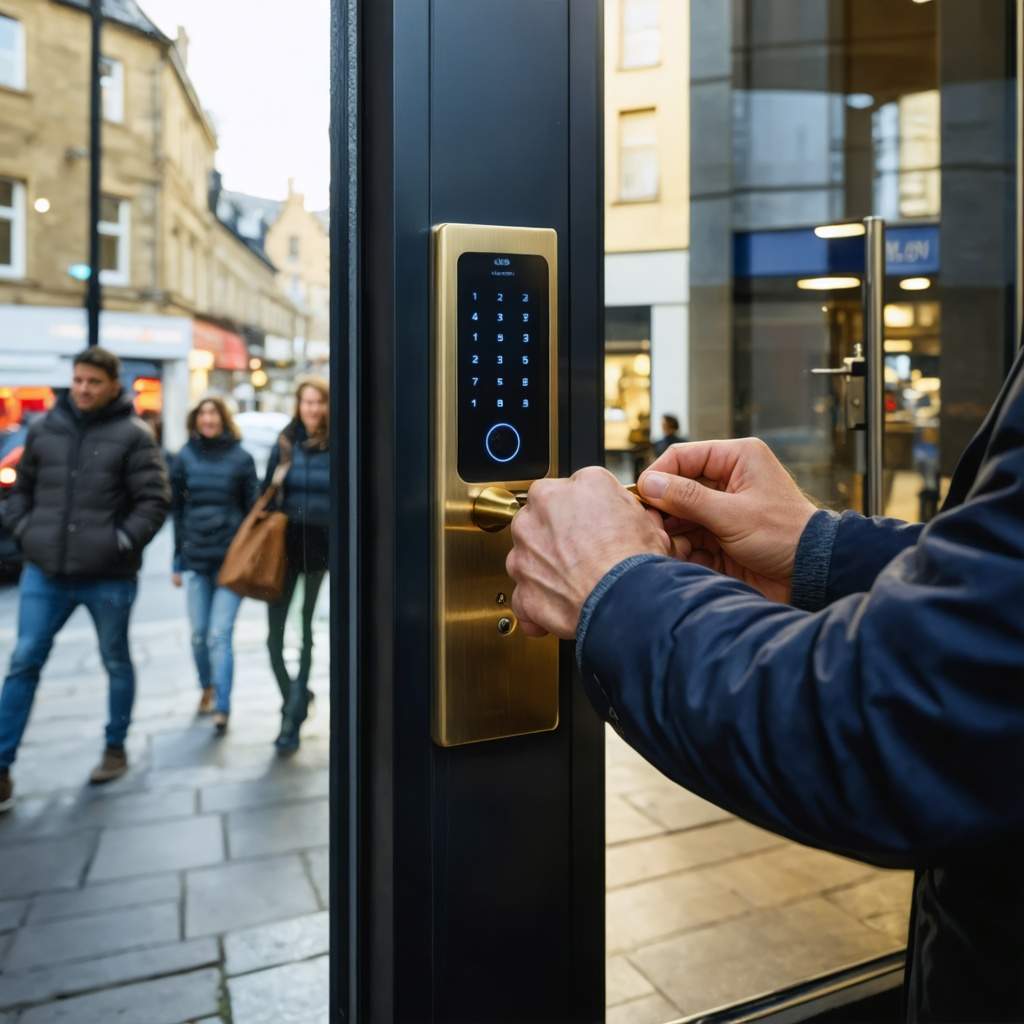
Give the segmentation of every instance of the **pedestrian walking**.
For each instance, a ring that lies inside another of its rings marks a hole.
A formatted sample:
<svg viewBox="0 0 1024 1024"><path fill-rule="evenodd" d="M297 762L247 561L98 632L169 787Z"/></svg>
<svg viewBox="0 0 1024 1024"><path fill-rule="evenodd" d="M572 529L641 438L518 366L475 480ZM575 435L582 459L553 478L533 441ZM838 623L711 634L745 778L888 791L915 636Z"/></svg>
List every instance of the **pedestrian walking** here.
<svg viewBox="0 0 1024 1024"><path fill-rule="evenodd" d="M95 346L74 358L71 388L45 416L30 426L15 485L2 510L4 524L19 542L26 562L20 585L17 641L0 697L0 812L13 805L12 765L28 721L40 675L56 636L78 605L86 606L97 630L100 653L109 678L109 716L102 758L89 777L93 784L107 783L127 771L125 744L135 695L135 676L128 643L129 618L136 595L142 552L163 524L169 508L168 479L159 448L151 430L134 414L132 402L121 386L119 358Z"/></svg>
<svg viewBox="0 0 1024 1024"><path fill-rule="evenodd" d="M172 582L177 587L185 586L192 647L201 693L198 714L214 713L214 727L221 736L226 731L230 714L233 677L233 628L243 598L216 582L230 542L260 493L253 457L241 447L239 430L226 402L218 396L207 396L190 411L186 424L189 439L173 462L171 477L175 543Z"/></svg>
<svg viewBox="0 0 1024 1024"><path fill-rule="evenodd" d="M330 503L329 410L329 388L327 382L319 378L306 378L297 387L294 419L282 432L268 462L265 487L276 481L280 486L281 507L288 517L286 540L287 566L285 585L280 599L268 606L269 627L268 646L271 663L283 700L281 731L275 743L281 752L288 753L299 748L299 729L307 716L312 694L308 689L313 647L313 621L318 595L328 568ZM296 587L301 578L303 586L302 621L302 644L297 675L293 678L290 674L283 655L285 625Z"/></svg>

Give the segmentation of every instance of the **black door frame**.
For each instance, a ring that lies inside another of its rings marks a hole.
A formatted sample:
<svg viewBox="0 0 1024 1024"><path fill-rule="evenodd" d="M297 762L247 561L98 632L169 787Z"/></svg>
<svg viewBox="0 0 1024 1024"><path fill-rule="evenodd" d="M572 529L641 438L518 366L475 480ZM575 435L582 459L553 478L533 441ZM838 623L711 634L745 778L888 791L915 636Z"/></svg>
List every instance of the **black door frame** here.
<svg viewBox="0 0 1024 1024"><path fill-rule="evenodd" d="M601 461L603 372L603 29L601 0L332 0L332 462L339 513L332 538L331 1019L342 1021L508 1021L597 1022L604 1018L604 841L603 728L574 679L572 648L561 651L561 725L556 733L444 751L430 741L429 375L430 225L455 220L557 227L560 237L561 466L572 469ZM533 158L517 169L496 163L495 129L486 122L494 104L502 108L501 131ZM529 77L513 93L486 77L512 74L517 53ZM463 170L454 139L469 153L477 152L488 182Z"/></svg>

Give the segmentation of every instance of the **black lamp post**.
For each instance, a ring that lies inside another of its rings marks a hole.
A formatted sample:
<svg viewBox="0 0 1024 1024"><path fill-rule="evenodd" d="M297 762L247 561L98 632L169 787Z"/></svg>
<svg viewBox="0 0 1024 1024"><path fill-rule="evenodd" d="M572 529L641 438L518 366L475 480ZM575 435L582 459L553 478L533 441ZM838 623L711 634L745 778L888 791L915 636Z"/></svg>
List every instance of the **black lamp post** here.
<svg viewBox="0 0 1024 1024"><path fill-rule="evenodd" d="M101 54L102 0L91 0L90 143L89 216L89 272L86 295L86 304L88 319L88 345L94 346L99 344L99 319L102 302L100 282L100 240L99 229L101 194L101 127L102 123Z"/></svg>

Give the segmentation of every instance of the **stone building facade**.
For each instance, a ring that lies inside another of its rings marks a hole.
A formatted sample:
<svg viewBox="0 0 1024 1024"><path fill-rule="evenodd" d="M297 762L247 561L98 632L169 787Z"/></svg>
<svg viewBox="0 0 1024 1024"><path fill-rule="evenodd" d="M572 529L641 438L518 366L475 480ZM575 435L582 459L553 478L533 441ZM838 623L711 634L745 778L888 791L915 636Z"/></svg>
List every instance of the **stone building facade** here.
<svg viewBox="0 0 1024 1024"><path fill-rule="evenodd" d="M247 344L257 347L266 335L293 337L305 334L304 318L278 287L276 269L261 249L218 220L209 202L217 140L186 71L187 39L168 40L132 0L104 0L101 253L104 311L100 340L124 357L129 376L160 379L168 443L181 441L186 404L210 383L210 371L225 369L221 384L248 383ZM24 384L59 385L67 381L67 358L85 343L82 277L87 274L88 232L90 22L87 0L4 0L0 6L0 39L8 52L0 54L0 387Z"/></svg>

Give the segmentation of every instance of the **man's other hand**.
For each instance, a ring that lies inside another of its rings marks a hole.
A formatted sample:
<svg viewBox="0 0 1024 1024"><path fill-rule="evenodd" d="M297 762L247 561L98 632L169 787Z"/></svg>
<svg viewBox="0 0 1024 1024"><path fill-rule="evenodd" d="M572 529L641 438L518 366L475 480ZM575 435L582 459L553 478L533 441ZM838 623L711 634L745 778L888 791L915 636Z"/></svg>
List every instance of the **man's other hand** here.
<svg viewBox="0 0 1024 1024"><path fill-rule="evenodd" d="M665 528L671 538L675 557L719 571L749 584L771 599L788 603L791 593L791 578L799 539L817 507L803 494L785 468L763 441L753 439L684 443L669 448L639 479L639 490L646 500L666 514Z"/></svg>
<svg viewBox="0 0 1024 1024"><path fill-rule="evenodd" d="M609 570L628 557L640 554L670 555L670 540L661 525L661 515L643 508L641 504L604 469L593 467L581 470L568 480L540 480L531 485L527 506L516 515L511 526L514 546L507 559L507 571L516 584L511 603L523 631L532 637L553 634L566 640L575 637L582 608L595 586Z"/></svg>

